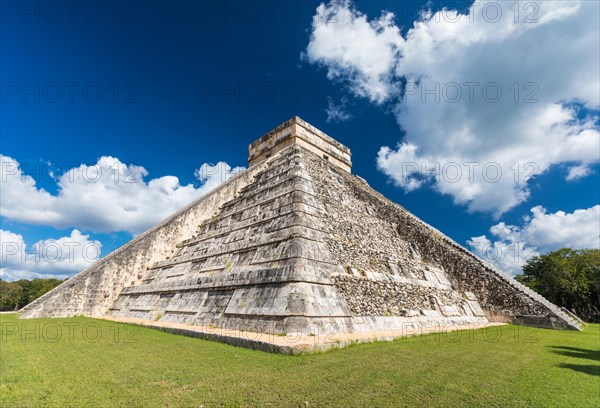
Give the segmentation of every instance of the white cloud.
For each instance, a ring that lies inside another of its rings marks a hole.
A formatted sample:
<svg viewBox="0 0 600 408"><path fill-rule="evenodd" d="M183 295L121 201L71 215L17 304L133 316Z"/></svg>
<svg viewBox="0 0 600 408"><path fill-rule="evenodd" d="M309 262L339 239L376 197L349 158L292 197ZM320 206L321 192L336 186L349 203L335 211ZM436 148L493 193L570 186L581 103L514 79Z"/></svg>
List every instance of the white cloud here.
<svg viewBox="0 0 600 408"><path fill-rule="evenodd" d="M585 165L577 165L579 166L574 166L570 168L566 177L566 180L570 181L585 177L586 176L591 173L589 166Z"/></svg>
<svg viewBox="0 0 600 408"><path fill-rule="evenodd" d="M399 186L408 191L429 186L452 197L457 204L466 205L470 210L492 212L497 216L527 199L529 195L527 180L532 174L541 174L554 165L569 163L573 166L565 176L569 181L587 175L590 164L600 161L600 135L597 124L597 111L600 107L600 26L597 21L599 2L506 2L478 1L472 5L467 16L452 10L443 10L434 14L425 12L403 38L389 13L370 21L347 1L334 1L326 5L320 5L313 20L312 31L306 53L308 60L326 67L330 79L346 79L353 93L391 109L406 137L395 147L381 147L377 161L378 167ZM402 98L397 91L403 81L407 81ZM450 171L457 172L459 167L461 175L456 178ZM501 176L496 180L496 170L501 169Z"/></svg>
<svg viewBox="0 0 600 408"><path fill-rule="evenodd" d="M219 162L214 166L205 163L194 173L203 184L198 189L191 184L181 185L177 177L167 176L145 180L149 173L141 166L124 164L117 158L106 156L99 158L96 164L91 166L83 164L64 173L57 179L58 193L54 195L38 187L34 178L23 173L18 162L10 157L0 155L0 174L1 180L0 211L3 217L30 224L46 225L58 228L67 228L71 227L98 232L127 231L133 234L140 233L215 187L243 168L237 167L232 169L227 163Z"/></svg>
<svg viewBox="0 0 600 408"><path fill-rule="evenodd" d="M327 122L341 122L346 121L352 118L352 116L346 109L346 105L347 101L344 97L340 102L341 103L336 105L330 96L328 99L328 106L326 110L327 116Z"/></svg>
<svg viewBox="0 0 600 408"><path fill-rule="evenodd" d="M21 279L46 278L64 279L86 268L100 258L101 250L101 242L89 239L89 235L85 235L76 229L72 230L71 235L57 239L40 240L30 247L28 247L22 236L7 230L0 230L0 257L1 261L0 278L9 281Z"/></svg>
<svg viewBox="0 0 600 408"><path fill-rule="evenodd" d="M482 257L494 263L502 270L513 275L521 272L521 268L529 257L564 247L575 249L583 249L587 248L600 249L600 204L587 209L579 209L570 214L560 211L548 214L542 206L536 206L531 209L532 216L525 218L522 226L508 225L502 221L490 228L492 239L484 235L477 237L472 237L468 242L469 246Z"/></svg>
<svg viewBox="0 0 600 408"><path fill-rule="evenodd" d="M392 82L392 70L398 57L398 50L403 41L398 28L393 24L394 14L385 12L380 17L369 22L366 16L353 8L349 1L343 0L319 5L313 20L313 31L305 55L308 61L318 63L327 68L327 76L331 79L344 79L350 82L352 91L357 95L369 98L372 102L381 103L398 90Z"/></svg>

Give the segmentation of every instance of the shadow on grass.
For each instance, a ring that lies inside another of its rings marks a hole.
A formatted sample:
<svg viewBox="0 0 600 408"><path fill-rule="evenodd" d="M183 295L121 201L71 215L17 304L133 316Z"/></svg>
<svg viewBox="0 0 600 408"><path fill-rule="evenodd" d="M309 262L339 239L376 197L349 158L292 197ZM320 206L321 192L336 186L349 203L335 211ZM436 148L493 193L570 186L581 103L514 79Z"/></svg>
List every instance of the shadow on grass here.
<svg viewBox="0 0 600 408"><path fill-rule="evenodd" d="M552 346L553 349L552 352L561 355L569 357L587 359L599 362L600 360L600 350L591 350L579 348L572 347L558 346Z"/></svg>
<svg viewBox="0 0 600 408"><path fill-rule="evenodd" d="M584 373L590 375L596 376L600 376L600 365L583 365L573 364L561 363L557 365L557 366L561 368L565 368Z"/></svg>
<svg viewBox="0 0 600 408"><path fill-rule="evenodd" d="M600 376L600 350L592 350L572 347L560 346L553 346L552 352L567 357L584 359L596 362L596 364L579 364L559 363L557 366L561 368L565 368L595 376Z"/></svg>

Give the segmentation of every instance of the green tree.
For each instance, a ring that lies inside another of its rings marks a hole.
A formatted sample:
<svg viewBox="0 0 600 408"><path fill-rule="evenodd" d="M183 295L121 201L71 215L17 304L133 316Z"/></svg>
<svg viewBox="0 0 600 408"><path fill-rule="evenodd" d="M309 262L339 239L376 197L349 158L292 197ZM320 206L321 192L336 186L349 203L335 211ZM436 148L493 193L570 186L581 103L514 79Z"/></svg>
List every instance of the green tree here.
<svg viewBox="0 0 600 408"><path fill-rule="evenodd" d="M21 300L23 290L21 286L15 282L6 282L0 279L0 311L11 311L15 310L18 306Z"/></svg>
<svg viewBox="0 0 600 408"><path fill-rule="evenodd" d="M33 301L63 282L63 280L61 280L50 278L52 279L35 279L30 281L28 289L27 304Z"/></svg>
<svg viewBox="0 0 600 408"><path fill-rule="evenodd" d="M575 250L567 248L563 248L549 253L531 258L524 266L522 275L517 275L516 279L539 293L553 303L571 310L587 321L600 322L600 250L594 249Z"/></svg>
<svg viewBox="0 0 600 408"><path fill-rule="evenodd" d="M29 303L29 297L30 299L29 293L30 291L31 281L24 279L23 279L13 282L21 286L22 290L22 294L19 303L18 307L19 309L23 307Z"/></svg>
<svg viewBox="0 0 600 408"><path fill-rule="evenodd" d="M36 279L30 280L23 279L12 282L7 282L0 280L0 311L12 311L16 309L19 309L38 298L63 282L65 280L52 279Z"/></svg>

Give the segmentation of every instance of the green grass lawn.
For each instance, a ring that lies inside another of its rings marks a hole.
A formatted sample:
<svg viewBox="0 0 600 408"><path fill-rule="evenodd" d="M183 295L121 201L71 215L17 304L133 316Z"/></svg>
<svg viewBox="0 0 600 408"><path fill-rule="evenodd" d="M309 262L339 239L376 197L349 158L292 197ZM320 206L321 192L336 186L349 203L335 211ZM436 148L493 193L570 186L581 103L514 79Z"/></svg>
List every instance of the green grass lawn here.
<svg viewBox="0 0 600 408"><path fill-rule="evenodd" d="M513 326L502 326L481 330L428 335L356 346L319 354L296 356L275 355L161 332L156 330L85 318L20 320L14 315L2 314L0 320L0 407L80 406L85 407L185 406L289 406L312 407L335 406L369 407L376 406L521 406L600 407L600 325L591 325L583 332L544 330Z"/></svg>

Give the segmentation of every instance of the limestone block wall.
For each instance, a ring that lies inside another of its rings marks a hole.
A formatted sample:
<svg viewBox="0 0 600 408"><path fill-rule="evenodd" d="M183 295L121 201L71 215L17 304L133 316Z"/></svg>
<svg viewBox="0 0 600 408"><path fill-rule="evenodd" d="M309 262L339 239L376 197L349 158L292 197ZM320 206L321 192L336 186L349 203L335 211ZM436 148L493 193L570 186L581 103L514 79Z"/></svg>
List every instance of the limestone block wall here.
<svg viewBox="0 0 600 408"><path fill-rule="evenodd" d="M278 152L293 145L299 145L312 152L328 160L332 163L348 172L351 170L351 156L350 149L313 126L298 117L295 117L285 122L252 143L249 147L249 164L253 165L273 156Z"/></svg>
<svg viewBox="0 0 600 408"><path fill-rule="evenodd" d="M399 234L415 243L424 259L433 262L442 263L450 279L459 291L469 291L476 294L482 306L495 310L507 310L513 315L529 315L546 316L552 312L548 306L538 301L522 291L516 290L516 285L511 285L509 277L503 278L495 271L488 268L479 260L475 257L470 255L466 250L461 250L448 244L440 235L431 236L430 230L405 212L397 216Z"/></svg>
<svg viewBox="0 0 600 408"><path fill-rule="evenodd" d="M99 316L106 314L113 303L124 287L141 283L149 273L149 269L155 262L163 260L174 253L177 243L195 236L199 224L210 218L218 211L221 204L234 198L240 190L252 182L255 176L265 165L251 168L233 177L211 192L145 232L30 304L23 308L21 318L44 317L65 317L78 315Z"/></svg>
<svg viewBox="0 0 600 408"><path fill-rule="evenodd" d="M455 291L474 294L490 320L509 320L515 322L535 322L539 326L561 328L578 328L578 324L558 308L539 295L489 265L447 237L374 190L364 180L325 164L313 155L307 155L308 168L327 210L323 219L328 233L328 247L335 260L343 264L353 272L358 271L360 275L367 276L373 272L394 276L400 275L418 285L423 285L423 281L435 282L433 275L447 279ZM361 294L382 291L381 286L353 281L346 281L341 290L354 297L369 299ZM366 308L371 313L389 313L400 308L391 301L380 308ZM351 285L372 287L370 289L350 288ZM360 310L353 301L348 301L356 310ZM391 300L391 295L383 297Z"/></svg>
<svg viewBox="0 0 600 408"><path fill-rule="evenodd" d="M423 312L447 317L456 316L474 316L485 317L484 313L473 294L461 294L451 288L441 289L434 286L429 286L405 283L392 280L376 280L345 275L340 275L335 278L336 286L340 292L347 300L354 315L359 316L419 316Z"/></svg>

